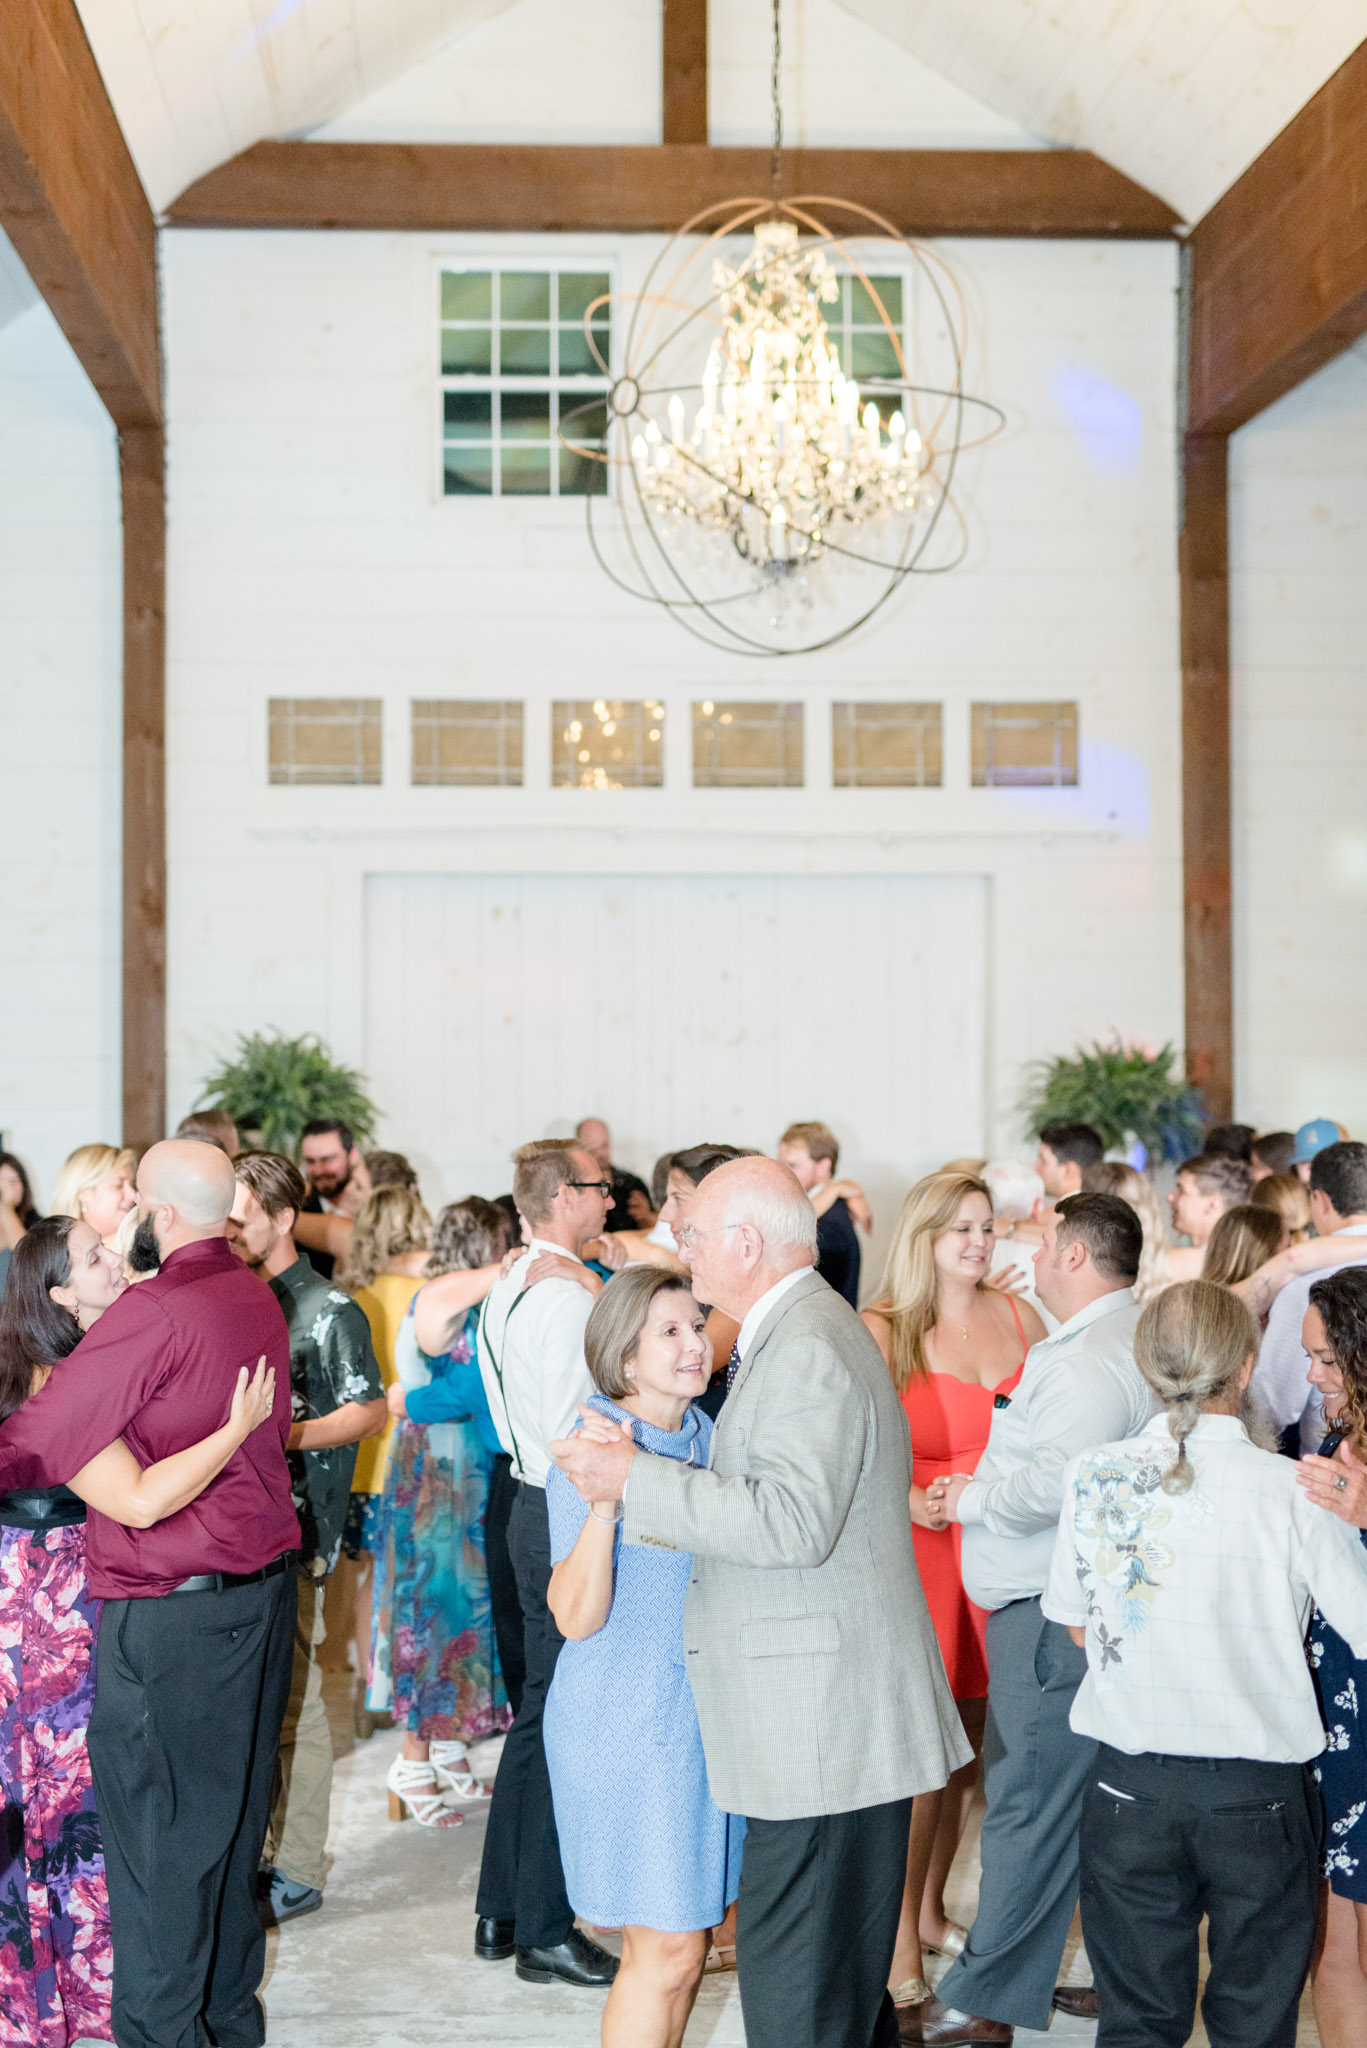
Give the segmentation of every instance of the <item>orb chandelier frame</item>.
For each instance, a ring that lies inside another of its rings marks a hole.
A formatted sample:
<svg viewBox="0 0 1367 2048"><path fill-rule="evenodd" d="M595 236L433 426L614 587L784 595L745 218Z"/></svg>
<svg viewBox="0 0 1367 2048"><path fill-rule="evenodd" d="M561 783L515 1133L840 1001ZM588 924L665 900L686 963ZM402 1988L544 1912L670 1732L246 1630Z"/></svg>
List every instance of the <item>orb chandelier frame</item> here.
<svg viewBox="0 0 1367 2048"><path fill-rule="evenodd" d="M587 537L599 566L619 588L664 610L698 638L724 651L762 658L813 652L840 642L865 625L914 574L944 574L964 560L968 532L951 490L960 456L1001 430L1002 412L964 389L965 314L962 296L944 260L859 202L817 196L727 199L696 213L663 245L637 294L606 293L585 311L585 334L608 386L606 446L586 440L600 397L567 412L558 429L562 445L617 472L622 566L609 561L590 495L586 498ZM882 260L925 282L941 325L949 375L935 386L912 378L899 329L869 276ZM862 286L898 366L898 377L846 378L816 301L834 302L842 275ZM792 615L831 591L810 588L827 557L876 574L850 614L804 633ZM663 359L700 326L714 330L705 370L689 383L659 382ZM631 306L617 375L602 356L591 321L614 302ZM734 267L717 260L719 246L748 229L756 236L750 255ZM713 290L705 301L689 297L689 274L713 258ZM684 432L688 392L703 399L691 439ZM947 557L931 550L947 522L958 530ZM839 233L828 216L851 219L853 232ZM971 412L982 415L982 431L969 437ZM651 411L663 404L666 426Z"/></svg>

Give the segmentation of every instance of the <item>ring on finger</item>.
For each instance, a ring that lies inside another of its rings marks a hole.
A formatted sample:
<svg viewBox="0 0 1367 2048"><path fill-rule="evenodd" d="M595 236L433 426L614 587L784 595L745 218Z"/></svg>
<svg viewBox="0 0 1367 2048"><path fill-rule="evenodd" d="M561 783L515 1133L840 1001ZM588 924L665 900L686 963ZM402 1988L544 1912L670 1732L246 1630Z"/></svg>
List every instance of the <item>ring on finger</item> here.
<svg viewBox="0 0 1367 2048"><path fill-rule="evenodd" d="M1347 1488L1347 1480L1346 1476L1340 1476L1335 1479L1334 1483L1335 1489L1341 1492Z"/></svg>

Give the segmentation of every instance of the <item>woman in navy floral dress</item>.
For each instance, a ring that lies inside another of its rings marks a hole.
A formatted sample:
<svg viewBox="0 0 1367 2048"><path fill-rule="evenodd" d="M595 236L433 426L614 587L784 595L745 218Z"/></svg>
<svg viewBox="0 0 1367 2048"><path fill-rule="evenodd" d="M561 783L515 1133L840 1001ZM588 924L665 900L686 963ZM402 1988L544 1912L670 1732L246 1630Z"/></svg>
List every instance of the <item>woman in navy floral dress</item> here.
<svg viewBox="0 0 1367 2048"><path fill-rule="evenodd" d="M202 1491L248 1434L271 1414L274 1386L263 1362L250 1386L244 1370L226 1426L202 1443L144 1470L119 1440L76 1475L72 1486L0 1495L0 2048L64 2048L81 2038L111 2040L112 1953L104 1864L87 1747L87 1729L93 1702L100 1602L90 1594L86 1574L86 1500L113 1519L146 1525L178 1510ZM77 1345L83 1333L115 1300L125 1285L122 1259L83 1221L60 1215L35 1224L14 1250L0 1307L0 1421L15 1411Z"/></svg>
<svg viewBox="0 0 1367 2048"><path fill-rule="evenodd" d="M1326 1884L1322 1952L1313 1972L1316 2019L1325 2048L1351 2048L1367 2040L1367 1660L1357 1661L1343 1638L1316 1611L1307 1641L1326 1731L1326 1747L1315 1765L1325 1806L1324 1861ZM1359 1496L1367 1493L1362 1461L1367 1458L1367 1266L1346 1267L1313 1284L1302 1333L1312 1383L1322 1395L1329 1430L1318 1459L1302 1459L1298 1471L1309 1491L1327 1507L1353 1523L1364 1518Z"/></svg>

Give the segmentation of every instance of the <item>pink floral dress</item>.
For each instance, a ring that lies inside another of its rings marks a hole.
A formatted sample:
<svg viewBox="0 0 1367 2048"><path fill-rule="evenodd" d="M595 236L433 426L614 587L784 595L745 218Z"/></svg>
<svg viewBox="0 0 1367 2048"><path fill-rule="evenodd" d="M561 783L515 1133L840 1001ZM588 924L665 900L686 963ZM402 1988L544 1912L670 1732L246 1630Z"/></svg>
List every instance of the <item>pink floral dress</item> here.
<svg viewBox="0 0 1367 2048"><path fill-rule="evenodd" d="M101 1603L89 1593L85 1563L85 1525L78 1522L42 1530L0 1525L0 1791L4 1804L0 1851L0 2048L64 2048L82 2037L111 2040L112 1955L104 1864L85 1737L95 1690L94 1648Z"/></svg>

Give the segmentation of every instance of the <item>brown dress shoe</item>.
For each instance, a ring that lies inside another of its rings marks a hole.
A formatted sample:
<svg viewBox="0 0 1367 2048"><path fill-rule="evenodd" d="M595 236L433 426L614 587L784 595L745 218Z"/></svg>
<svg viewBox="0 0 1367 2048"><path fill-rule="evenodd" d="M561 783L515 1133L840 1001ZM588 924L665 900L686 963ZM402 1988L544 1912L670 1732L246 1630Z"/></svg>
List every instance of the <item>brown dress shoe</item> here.
<svg viewBox="0 0 1367 2048"><path fill-rule="evenodd" d="M1099 2016L1100 2004L1098 1991L1093 1986L1057 1986L1052 1997L1052 2009L1066 2015L1095 2021Z"/></svg>
<svg viewBox="0 0 1367 2048"><path fill-rule="evenodd" d="M933 1996L915 2006L899 2008L897 2014L900 2042L922 2044L924 2048L1011 2048L1015 2032L1011 2025L972 2015L945 2005Z"/></svg>

